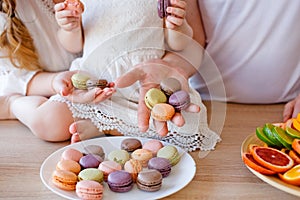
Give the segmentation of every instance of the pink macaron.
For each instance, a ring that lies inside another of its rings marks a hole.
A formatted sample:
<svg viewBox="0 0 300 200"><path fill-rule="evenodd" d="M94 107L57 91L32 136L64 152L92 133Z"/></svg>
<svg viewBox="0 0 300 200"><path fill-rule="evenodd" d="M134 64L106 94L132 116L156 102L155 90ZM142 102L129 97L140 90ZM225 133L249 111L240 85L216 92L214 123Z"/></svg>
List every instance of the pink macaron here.
<svg viewBox="0 0 300 200"><path fill-rule="evenodd" d="M82 180L76 184L76 193L79 198L85 200L98 200L102 199L103 195L103 186L99 183L95 181L89 180Z"/></svg>
<svg viewBox="0 0 300 200"><path fill-rule="evenodd" d="M62 154L61 159L64 160L73 160L77 162L80 162L78 161L82 158L80 157L83 157L83 153L80 151L76 149L72 148L69 148L65 150Z"/></svg>
<svg viewBox="0 0 300 200"><path fill-rule="evenodd" d="M106 160L101 163L100 164L98 168L99 170L103 172L105 182L106 180L107 182L107 178L109 174L115 171L118 171L122 169L122 165L114 161L108 160Z"/></svg>
<svg viewBox="0 0 300 200"><path fill-rule="evenodd" d="M162 142L158 140L154 139L152 139L147 141L143 144L142 148L145 149L150 150L153 154L153 156L156 156L157 152L164 146Z"/></svg>

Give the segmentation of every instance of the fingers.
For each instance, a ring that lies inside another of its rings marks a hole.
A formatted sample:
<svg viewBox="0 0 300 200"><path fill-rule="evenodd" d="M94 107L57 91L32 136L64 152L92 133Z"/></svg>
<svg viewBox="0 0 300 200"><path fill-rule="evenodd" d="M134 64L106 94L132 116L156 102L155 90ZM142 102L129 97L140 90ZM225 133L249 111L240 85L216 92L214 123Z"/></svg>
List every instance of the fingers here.
<svg viewBox="0 0 300 200"><path fill-rule="evenodd" d="M138 112L137 114L138 118L138 126L140 131L142 132L146 132L148 130L149 126L150 114L151 112L146 105L144 99L145 95L149 88L145 87L142 87L140 88Z"/></svg>
<svg viewBox="0 0 300 200"><path fill-rule="evenodd" d="M184 110L191 113L196 113L200 112L200 106L192 103L190 103L190 105Z"/></svg>
<svg viewBox="0 0 300 200"><path fill-rule="evenodd" d="M57 22L61 28L67 31L71 31L72 30L80 27L81 20L80 15L81 17L81 13L76 11L77 10L68 10L66 9L66 5L63 3L58 3L60 4L56 4L54 10L55 8L55 17L57 21Z"/></svg>
<svg viewBox="0 0 300 200"><path fill-rule="evenodd" d="M127 87L133 84L137 81L142 80L145 75L145 74L141 68L137 67L127 73L119 77L115 82L115 86L119 88L122 88Z"/></svg>
<svg viewBox="0 0 300 200"><path fill-rule="evenodd" d="M113 88L104 88L103 90L101 89L96 90L95 95L95 100L94 98L93 103L98 103L108 99L112 96L112 94L116 92L117 91Z"/></svg>
<svg viewBox="0 0 300 200"><path fill-rule="evenodd" d="M171 0L170 2L172 7L175 7L180 8L185 10L185 9L187 5L187 3L185 1L181 0Z"/></svg>
<svg viewBox="0 0 300 200"><path fill-rule="evenodd" d="M295 103L295 100L289 102L284 106L283 115L283 122L285 122L292 117L293 112Z"/></svg>
<svg viewBox="0 0 300 200"><path fill-rule="evenodd" d="M295 119L300 112L300 95L297 95L299 96L294 99L294 107L292 115L293 119L294 117Z"/></svg>
<svg viewBox="0 0 300 200"><path fill-rule="evenodd" d="M169 14L167 17L166 24L166 28L173 29L177 26L181 26L183 23L185 18L186 12L186 3L185 1L177 0L172 0L171 3L171 7L168 7L167 9L167 13Z"/></svg>
<svg viewBox="0 0 300 200"><path fill-rule="evenodd" d="M168 133L167 123L165 122L158 121L154 120L154 125L157 132L160 136L166 136Z"/></svg>
<svg viewBox="0 0 300 200"><path fill-rule="evenodd" d="M181 127L185 124L185 121L182 115L180 114L182 113L175 113L171 120L171 122L175 124L176 126Z"/></svg>

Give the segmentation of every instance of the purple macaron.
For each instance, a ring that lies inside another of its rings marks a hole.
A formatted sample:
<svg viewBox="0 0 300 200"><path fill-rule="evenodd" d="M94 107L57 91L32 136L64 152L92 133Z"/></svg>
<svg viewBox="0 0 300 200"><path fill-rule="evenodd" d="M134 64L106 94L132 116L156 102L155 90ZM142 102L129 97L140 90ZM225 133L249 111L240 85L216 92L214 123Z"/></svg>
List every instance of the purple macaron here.
<svg viewBox="0 0 300 200"><path fill-rule="evenodd" d="M80 158L79 163L83 169L88 168L98 168L99 165L102 161L103 163L103 158L98 155L92 154L88 154Z"/></svg>
<svg viewBox="0 0 300 200"><path fill-rule="evenodd" d="M130 173L123 170L119 170L121 171L115 171L110 173L108 176L107 182L109 187L113 192L117 192L121 193L130 191L133 187L133 181L132 177Z"/></svg>
<svg viewBox="0 0 300 200"><path fill-rule="evenodd" d="M189 106L190 102L190 98L189 93L183 90L180 90L172 94L169 98L169 104L173 106L174 107L176 111L180 111L185 109Z"/></svg>
<svg viewBox="0 0 300 200"><path fill-rule="evenodd" d="M151 169L155 169L159 171L162 175L163 178L168 176L170 174L172 165L171 165L169 160L165 158L159 157L154 157L150 159L148 163L148 168Z"/></svg>

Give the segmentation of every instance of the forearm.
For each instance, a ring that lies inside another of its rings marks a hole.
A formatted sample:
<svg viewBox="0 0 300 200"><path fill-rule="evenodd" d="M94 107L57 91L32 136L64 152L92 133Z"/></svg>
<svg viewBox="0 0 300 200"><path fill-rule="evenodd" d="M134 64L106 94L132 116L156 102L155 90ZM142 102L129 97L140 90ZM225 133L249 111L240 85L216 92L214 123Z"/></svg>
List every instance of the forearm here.
<svg viewBox="0 0 300 200"><path fill-rule="evenodd" d="M83 36L82 29L81 27L76 30L71 31L67 31L63 29L60 29L58 32L58 37L60 42L64 47L67 51L74 53L78 53L78 52L82 51L83 47Z"/></svg>
<svg viewBox="0 0 300 200"><path fill-rule="evenodd" d="M182 74L187 78L191 77L198 69L201 64L202 60L202 56L204 52L205 42L205 35L200 13L197 1L193 0L186 0L187 6L186 19L193 31L193 41L189 43L189 44L183 51L177 52L167 52L163 59L168 62Z"/></svg>
<svg viewBox="0 0 300 200"><path fill-rule="evenodd" d="M27 94L25 95L35 95L48 97L55 94L55 92L53 88L53 81L54 77L59 73L40 72L38 72L31 80L28 84L27 90Z"/></svg>
<svg viewBox="0 0 300 200"><path fill-rule="evenodd" d="M183 23L181 26L180 26L174 29L170 29L166 28L165 31L165 35L166 41L168 45L171 50L178 51L182 50L191 42L193 35L193 31L191 27L189 25L185 19Z"/></svg>

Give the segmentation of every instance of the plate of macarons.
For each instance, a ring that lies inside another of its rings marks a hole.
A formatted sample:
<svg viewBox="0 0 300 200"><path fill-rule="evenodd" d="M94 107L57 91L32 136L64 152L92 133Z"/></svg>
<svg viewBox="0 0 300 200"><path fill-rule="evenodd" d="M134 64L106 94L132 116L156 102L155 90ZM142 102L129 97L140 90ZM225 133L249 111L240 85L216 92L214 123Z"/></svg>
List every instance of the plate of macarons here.
<svg viewBox="0 0 300 200"><path fill-rule="evenodd" d="M154 139L135 137L115 136L113 137L103 137L87 140L69 145L57 150L45 159L40 169L40 176L43 183L50 190L58 195L67 199L95 199L112 200L125 199L138 200L142 199L147 200L159 199L168 196L177 192L189 184L194 177L196 172L196 167L195 162L191 156L181 148L169 143Z"/></svg>

